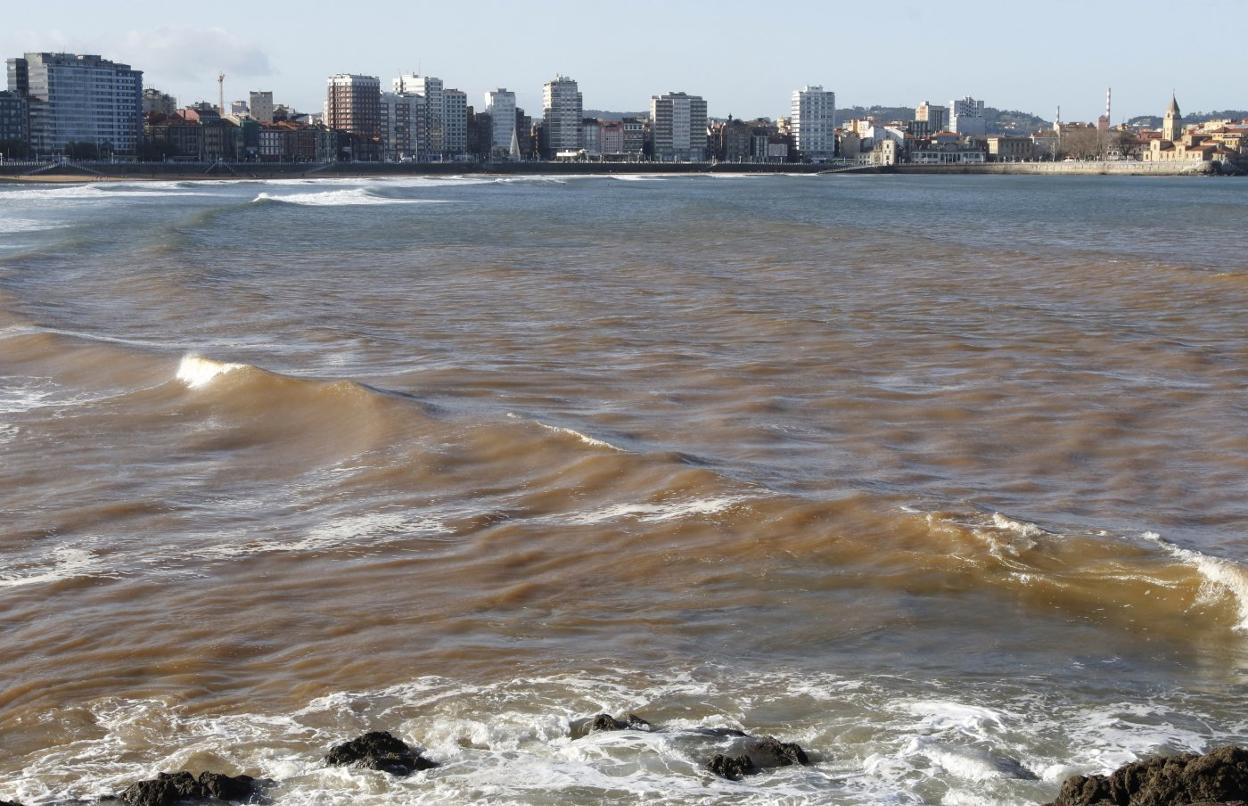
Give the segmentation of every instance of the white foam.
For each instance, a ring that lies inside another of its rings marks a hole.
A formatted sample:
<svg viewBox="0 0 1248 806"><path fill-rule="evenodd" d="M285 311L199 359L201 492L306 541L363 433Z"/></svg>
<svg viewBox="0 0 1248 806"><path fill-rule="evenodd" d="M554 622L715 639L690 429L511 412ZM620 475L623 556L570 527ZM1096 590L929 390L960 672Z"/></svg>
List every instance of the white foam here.
<svg viewBox="0 0 1248 806"><path fill-rule="evenodd" d="M566 518L568 522L580 525L590 525L625 518L632 518L642 522L663 522L690 517L716 514L732 508L748 497L740 495L727 495L716 497L697 499L690 499L658 503L617 504L591 512L574 514Z"/></svg>
<svg viewBox="0 0 1248 806"><path fill-rule="evenodd" d="M160 700L109 700L63 707L55 717L84 727L84 737L34 753L7 782L7 793L25 802L57 802L119 791L131 782L215 756L235 770L276 780L269 795L282 806L464 802L576 802L616 800L676 803L794 803L895 804L939 801L948 804L1033 803L1051 799L1065 773L1100 771L1164 748L1201 750L1232 737L1194 703L1094 707L1020 681L1006 690L964 691L972 700L922 698L895 675L856 679L771 665L765 670L699 664L695 667L516 676L490 684L427 676L384 688L333 692L290 712L203 714ZM779 769L735 783L714 779L701 766L717 743L690 743L680 730L700 726L744 728L796 741L816 753L814 766ZM403 780L369 770L330 768L321 762L327 746L370 729L385 729L423 748L443 766ZM656 720L666 731L603 733L572 741L567 731L572 720L602 712L618 714L632 711ZM797 683L839 693L812 710ZM750 715L800 714L801 724L757 724ZM1043 781L1018 780L1015 772L1029 768L1044 770ZM931 682L921 688L945 688L948 684Z"/></svg>
<svg viewBox="0 0 1248 806"><path fill-rule="evenodd" d="M262 192L256 196L253 202L276 202L308 206L365 206L407 204L430 204L445 203L445 200L391 198L378 195L365 188L351 188L347 189L308 193L282 194L278 195Z"/></svg>
<svg viewBox="0 0 1248 806"><path fill-rule="evenodd" d="M191 389L203 388L213 382L217 377L247 367L243 364L221 362L201 357L195 354L186 354L181 360L175 377Z"/></svg>
<svg viewBox="0 0 1248 806"><path fill-rule="evenodd" d="M121 185L110 183L98 183L67 186L39 187L6 191L0 191L0 200L8 200L32 202L54 201L67 202L89 202L103 199L169 197L178 196L216 196L221 194L178 188L173 182L166 185L134 186Z"/></svg>
<svg viewBox="0 0 1248 806"><path fill-rule="evenodd" d="M595 438L571 428L564 427L547 424L539 421L533 421L544 429L552 432L570 436L590 446L608 449L619 452L625 452L623 449L603 440ZM514 414L507 415L514 419L523 419Z"/></svg>
<svg viewBox="0 0 1248 806"><path fill-rule="evenodd" d="M45 585L77 577L97 575L102 569L101 564L93 553L85 549L66 547L53 549L49 563L39 565L22 563L12 564L0 571L0 588L7 588L34 585Z"/></svg>
<svg viewBox="0 0 1248 806"><path fill-rule="evenodd" d="M1037 538L1052 534L1033 523L1011 519L999 513L994 513L992 517L993 524L996 528L1012 532L1027 538Z"/></svg>
<svg viewBox="0 0 1248 806"><path fill-rule="evenodd" d="M30 376L8 376L0 379L0 414L20 413L50 405L59 388L51 378Z"/></svg>
<svg viewBox="0 0 1248 806"><path fill-rule="evenodd" d="M1230 560L1206 555L1198 551L1181 548L1167 541L1156 533L1148 532L1141 537L1160 546L1172 556L1182 562L1196 569L1212 587L1211 594L1229 595L1234 598L1238 609L1239 621L1235 628L1238 632L1248 632L1248 569Z"/></svg>
<svg viewBox="0 0 1248 806"><path fill-rule="evenodd" d="M968 748L940 745L930 745L921 750L925 755L940 767L960 778L975 781L983 781L1007 777L994 763L993 759L985 753Z"/></svg>

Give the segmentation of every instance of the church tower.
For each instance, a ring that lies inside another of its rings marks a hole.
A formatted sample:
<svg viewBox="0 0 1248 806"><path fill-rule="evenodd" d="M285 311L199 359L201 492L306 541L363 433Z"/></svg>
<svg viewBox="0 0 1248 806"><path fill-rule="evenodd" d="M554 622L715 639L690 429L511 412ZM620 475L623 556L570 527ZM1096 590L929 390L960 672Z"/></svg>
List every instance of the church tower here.
<svg viewBox="0 0 1248 806"><path fill-rule="evenodd" d="M1165 115L1162 130L1162 139L1173 142L1179 141L1182 133L1182 116L1176 98L1172 94L1172 101Z"/></svg>

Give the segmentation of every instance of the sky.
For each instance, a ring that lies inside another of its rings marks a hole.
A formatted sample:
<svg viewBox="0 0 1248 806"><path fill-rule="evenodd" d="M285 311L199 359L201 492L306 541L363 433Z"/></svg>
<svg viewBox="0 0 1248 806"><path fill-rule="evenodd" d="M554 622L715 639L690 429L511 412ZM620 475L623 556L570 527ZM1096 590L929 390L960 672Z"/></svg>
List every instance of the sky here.
<svg viewBox="0 0 1248 806"><path fill-rule="evenodd" d="M615 4L545 0L541 2L384 0L332 6L323 12L310 2L217 0L210 4L171 4L164 0L126 0L123 4L61 0L49 6L13 1L0 16L0 57L45 50L96 53L145 71L144 84L174 94L182 105L216 98L216 73L225 72L227 103L254 90L273 90L276 100L306 112L321 110L327 75L346 72L379 76L385 89L399 73L422 71L468 93L469 103L480 108L483 92L498 87L513 89L526 112L540 114L542 85L560 72L579 81L586 109L645 112L651 95L680 90L705 97L712 117L785 116L793 89L810 84L836 91L838 107L874 104L904 106L974 96L992 107L1028 111L1050 120L1060 104L1064 121L1092 120L1104 110L1106 87L1114 88L1114 122L1144 114L1162 115L1173 89L1185 112L1248 108L1247 0L1201 0L1188 6L1169 0L1055 0L1025 4L964 0L906 0L853 4L825 0L747 1L637 0Z"/></svg>

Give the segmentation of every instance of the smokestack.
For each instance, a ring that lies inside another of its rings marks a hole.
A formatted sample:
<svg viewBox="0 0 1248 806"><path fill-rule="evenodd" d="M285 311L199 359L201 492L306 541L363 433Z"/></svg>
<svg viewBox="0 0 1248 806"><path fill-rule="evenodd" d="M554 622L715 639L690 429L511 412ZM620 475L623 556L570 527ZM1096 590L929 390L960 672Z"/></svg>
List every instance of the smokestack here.
<svg viewBox="0 0 1248 806"><path fill-rule="evenodd" d="M224 92L223 85L225 77L224 73L219 73L217 80L218 80L219 97L218 114L224 116L225 112L224 105Z"/></svg>

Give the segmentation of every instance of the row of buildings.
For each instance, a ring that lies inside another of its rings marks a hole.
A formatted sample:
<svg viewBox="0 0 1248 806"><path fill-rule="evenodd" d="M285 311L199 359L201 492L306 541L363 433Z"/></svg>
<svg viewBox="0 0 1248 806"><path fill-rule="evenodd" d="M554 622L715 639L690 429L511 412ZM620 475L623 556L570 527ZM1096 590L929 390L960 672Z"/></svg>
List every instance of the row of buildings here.
<svg viewBox="0 0 1248 806"><path fill-rule="evenodd" d="M223 78L219 79L217 104L201 102L182 107L171 96L144 85L141 71L90 54L31 53L7 61L7 91L0 92L0 154L199 161L324 161L575 160L776 162L829 160L886 165L899 163L942 164L1072 158L1131 159L1150 161L1242 161L1248 158L1247 122L1221 120L1215 125L1185 126L1174 99L1160 131L1110 126L1109 109L1096 124L1063 124L1029 134L993 134L984 102L968 96L941 106L923 100L907 120L882 121L869 117L838 122L835 92L811 85L792 92L788 115L774 120L711 119L705 98L685 91L652 96L648 114L609 118L587 117L578 82L560 74L543 86L541 115L529 116L506 87L487 92L475 108L465 92L448 86L440 78L412 73L396 76L385 87L379 77L345 73L328 77L323 109L307 115L275 102L272 92L256 91L226 107Z"/></svg>

